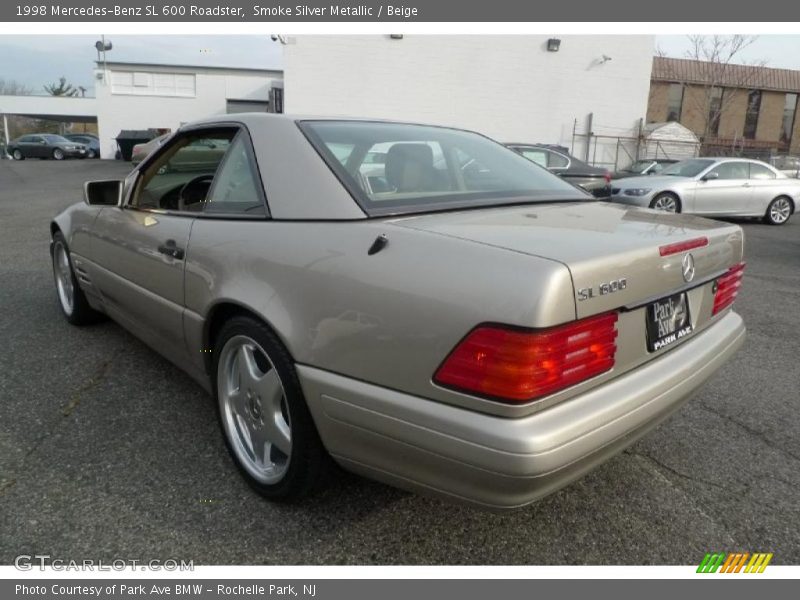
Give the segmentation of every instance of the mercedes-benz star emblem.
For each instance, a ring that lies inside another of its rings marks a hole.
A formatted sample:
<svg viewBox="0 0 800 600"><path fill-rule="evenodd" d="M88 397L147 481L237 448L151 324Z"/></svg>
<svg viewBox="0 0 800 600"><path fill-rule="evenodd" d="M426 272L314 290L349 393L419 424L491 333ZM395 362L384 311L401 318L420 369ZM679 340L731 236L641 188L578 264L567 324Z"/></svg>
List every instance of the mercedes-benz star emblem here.
<svg viewBox="0 0 800 600"><path fill-rule="evenodd" d="M695 267L693 255L689 253L683 257L682 262L682 274L685 282L690 282L693 280L695 273Z"/></svg>

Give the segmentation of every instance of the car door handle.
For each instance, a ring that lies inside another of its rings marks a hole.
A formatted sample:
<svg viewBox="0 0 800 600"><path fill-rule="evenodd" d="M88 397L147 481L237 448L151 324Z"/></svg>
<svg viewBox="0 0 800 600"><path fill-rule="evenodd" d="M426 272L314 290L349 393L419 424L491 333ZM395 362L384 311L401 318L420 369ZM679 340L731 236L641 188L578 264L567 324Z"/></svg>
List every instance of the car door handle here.
<svg viewBox="0 0 800 600"><path fill-rule="evenodd" d="M184 257L184 249L177 247L175 240L170 239L157 247L158 252L176 259L181 261Z"/></svg>

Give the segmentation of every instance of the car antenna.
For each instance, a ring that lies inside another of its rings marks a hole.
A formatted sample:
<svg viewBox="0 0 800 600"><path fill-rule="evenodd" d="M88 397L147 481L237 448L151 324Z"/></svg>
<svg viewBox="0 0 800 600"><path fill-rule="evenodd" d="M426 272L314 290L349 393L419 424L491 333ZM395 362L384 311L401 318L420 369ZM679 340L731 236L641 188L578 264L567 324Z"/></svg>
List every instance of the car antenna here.
<svg viewBox="0 0 800 600"><path fill-rule="evenodd" d="M388 245L388 237L384 234L380 234L374 241L368 250L368 255L373 255L379 252L383 249Z"/></svg>

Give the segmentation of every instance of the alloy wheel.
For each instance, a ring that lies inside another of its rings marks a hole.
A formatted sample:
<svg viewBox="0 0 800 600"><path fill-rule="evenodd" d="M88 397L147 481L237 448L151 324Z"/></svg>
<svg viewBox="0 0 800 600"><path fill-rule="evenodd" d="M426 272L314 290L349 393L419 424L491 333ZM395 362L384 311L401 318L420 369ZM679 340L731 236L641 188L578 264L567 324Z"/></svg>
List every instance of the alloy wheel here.
<svg viewBox="0 0 800 600"><path fill-rule="evenodd" d="M291 418L283 384L274 365L265 351L256 341L246 335L236 335L227 341L220 354L217 376L217 389L223 426L234 454L241 465L256 481L265 484L273 484L281 481L288 470L292 451L292 437Z"/></svg>
<svg viewBox="0 0 800 600"><path fill-rule="evenodd" d="M656 198L653 204L654 209L663 211L668 212L677 212L677 201L672 196L664 195Z"/></svg>
<svg viewBox="0 0 800 600"><path fill-rule="evenodd" d="M19 149L15 149L12 155L15 160L22 160L23 158L23 156L20 150Z"/></svg>
<svg viewBox="0 0 800 600"><path fill-rule="evenodd" d="M791 206L789 202L786 198L778 198L770 205L770 217L773 222L777 224L781 224L787 221L791 213Z"/></svg>
<svg viewBox="0 0 800 600"><path fill-rule="evenodd" d="M64 158L64 154L62 150L58 148L56 148L53 152L53 158L56 160L61 160Z"/></svg>
<svg viewBox="0 0 800 600"><path fill-rule="evenodd" d="M56 242L53 249L53 262L55 279L59 300L63 310L67 315L71 315L74 309L74 289L71 268L66 248L61 242Z"/></svg>

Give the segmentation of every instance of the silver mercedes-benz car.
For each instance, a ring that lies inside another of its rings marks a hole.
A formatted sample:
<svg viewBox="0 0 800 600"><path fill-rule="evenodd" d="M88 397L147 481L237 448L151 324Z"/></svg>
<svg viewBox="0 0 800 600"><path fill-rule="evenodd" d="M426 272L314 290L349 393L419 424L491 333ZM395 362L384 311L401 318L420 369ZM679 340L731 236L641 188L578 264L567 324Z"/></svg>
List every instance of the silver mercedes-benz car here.
<svg viewBox="0 0 800 600"><path fill-rule="evenodd" d="M215 399L222 431L235 464L255 490L272 499L294 499L312 492L335 465L395 485L496 510L522 506L558 489L626 447L680 407L738 348L746 335L742 320L731 308L743 280L743 232L735 225L600 202L507 148L474 132L404 123L244 114L185 125L122 181L87 182L84 202L71 206L51 221L52 255L58 301L67 321L80 326L108 315L195 378ZM224 150L202 161L184 159L199 143Z"/></svg>
<svg viewBox="0 0 800 600"><path fill-rule="evenodd" d="M652 208L669 212L679 212L710 216L759 217L769 224L780 225L788 221L800 202L800 181L788 177L773 167L760 161L738 158L697 158L682 161L668 167L655 176L635 177L612 181L612 202Z"/></svg>

